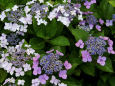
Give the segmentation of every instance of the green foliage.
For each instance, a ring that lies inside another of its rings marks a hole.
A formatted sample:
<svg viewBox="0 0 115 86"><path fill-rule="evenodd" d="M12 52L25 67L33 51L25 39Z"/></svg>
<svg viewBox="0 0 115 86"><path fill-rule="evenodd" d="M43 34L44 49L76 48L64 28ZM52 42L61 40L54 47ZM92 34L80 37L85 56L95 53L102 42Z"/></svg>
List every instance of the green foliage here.
<svg viewBox="0 0 115 86"><path fill-rule="evenodd" d="M0 83L1 83L5 80L7 76L7 72L2 69L0 69Z"/></svg>
<svg viewBox="0 0 115 86"><path fill-rule="evenodd" d="M59 36L51 40L50 39L50 43L53 45L62 46L69 46L70 44L69 40L65 37L63 36Z"/></svg>

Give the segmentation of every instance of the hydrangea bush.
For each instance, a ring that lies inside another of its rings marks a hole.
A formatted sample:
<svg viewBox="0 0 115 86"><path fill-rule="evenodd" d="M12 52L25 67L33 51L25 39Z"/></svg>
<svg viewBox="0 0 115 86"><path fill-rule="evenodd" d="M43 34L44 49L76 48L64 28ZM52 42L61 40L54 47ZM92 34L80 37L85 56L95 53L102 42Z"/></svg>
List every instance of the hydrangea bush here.
<svg viewBox="0 0 115 86"><path fill-rule="evenodd" d="M115 68L115 48L114 44L115 32L115 0L1 0L0 3L0 86L115 86L115 76L114 72Z"/></svg>

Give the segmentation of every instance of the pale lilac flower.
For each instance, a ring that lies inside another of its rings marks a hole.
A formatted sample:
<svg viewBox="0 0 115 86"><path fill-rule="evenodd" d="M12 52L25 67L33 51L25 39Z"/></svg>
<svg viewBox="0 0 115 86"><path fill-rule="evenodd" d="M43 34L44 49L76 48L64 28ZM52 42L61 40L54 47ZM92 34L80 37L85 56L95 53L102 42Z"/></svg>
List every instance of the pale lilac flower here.
<svg viewBox="0 0 115 86"><path fill-rule="evenodd" d="M6 79L4 83L2 84L4 85L8 83L8 82L13 83L15 83L15 79L13 77L11 78Z"/></svg>
<svg viewBox="0 0 115 86"><path fill-rule="evenodd" d="M106 26L112 26L113 25L113 21L111 20L106 20Z"/></svg>
<svg viewBox="0 0 115 86"><path fill-rule="evenodd" d="M18 20L20 21L24 24L32 24L32 16L29 14L27 14L26 17L22 17Z"/></svg>
<svg viewBox="0 0 115 86"><path fill-rule="evenodd" d="M90 29L93 29L94 25L92 24L89 25Z"/></svg>
<svg viewBox="0 0 115 86"><path fill-rule="evenodd" d="M24 10L26 13L27 15L28 11L29 13L31 9L27 6L25 6Z"/></svg>
<svg viewBox="0 0 115 86"><path fill-rule="evenodd" d="M23 65L24 71L26 72L30 70L31 70L31 68L30 64L27 64L27 63Z"/></svg>
<svg viewBox="0 0 115 86"><path fill-rule="evenodd" d="M25 81L23 80L18 80L18 84L17 82L18 85L24 86Z"/></svg>
<svg viewBox="0 0 115 86"><path fill-rule="evenodd" d="M76 46L77 47L83 48L84 46L84 44L82 40L80 40L75 44Z"/></svg>
<svg viewBox="0 0 115 86"><path fill-rule="evenodd" d="M104 20L100 19L99 18L99 22L102 26L104 24Z"/></svg>
<svg viewBox="0 0 115 86"><path fill-rule="evenodd" d="M56 85L61 81L57 79L56 78L53 74L52 77L50 81L50 83L54 84L55 85Z"/></svg>
<svg viewBox="0 0 115 86"><path fill-rule="evenodd" d="M15 75L16 77L23 76L24 76L24 71L23 73L22 68L16 68L15 73L16 71Z"/></svg>
<svg viewBox="0 0 115 86"><path fill-rule="evenodd" d="M67 86L67 84L61 83L59 84L57 85L59 86Z"/></svg>
<svg viewBox="0 0 115 86"><path fill-rule="evenodd" d="M26 51L26 52L28 55L33 54L34 54L35 50L31 48L28 48Z"/></svg>
<svg viewBox="0 0 115 86"><path fill-rule="evenodd" d="M106 57L103 57L99 56L97 60L97 64L98 63L103 66L105 65Z"/></svg>
<svg viewBox="0 0 115 86"><path fill-rule="evenodd" d="M67 73L66 75L67 71L65 70L61 70L59 73L59 77L63 79L67 79Z"/></svg>
<svg viewBox="0 0 115 86"><path fill-rule="evenodd" d="M64 65L67 70L71 69L72 65L67 61L66 62L65 60Z"/></svg>
<svg viewBox="0 0 115 86"><path fill-rule="evenodd" d="M83 51L81 51L82 57L82 61L85 62L91 62L92 60L92 58L87 50Z"/></svg>
<svg viewBox="0 0 115 86"><path fill-rule="evenodd" d="M41 75L40 75L38 79L40 80L41 84L46 84L46 80L48 80L50 78L45 74Z"/></svg>
<svg viewBox="0 0 115 86"><path fill-rule="evenodd" d="M11 9L14 11L15 11L19 8L18 7L17 5L13 5L15 6Z"/></svg>
<svg viewBox="0 0 115 86"><path fill-rule="evenodd" d="M101 26L100 25L96 25L96 29L99 31L101 31Z"/></svg>
<svg viewBox="0 0 115 86"><path fill-rule="evenodd" d="M0 16L1 21L3 21L6 16L5 12L3 11Z"/></svg>
<svg viewBox="0 0 115 86"><path fill-rule="evenodd" d="M68 0L68 3L71 3L71 0Z"/></svg>
<svg viewBox="0 0 115 86"><path fill-rule="evenodd" d="M56 54L61 55L59 56L64 56L64 54L60 52L57 50L56 49Z"/></svg>
<svg viewBox="0 0 115 86"><path fill-rule="evenodd" d="M32 79L32 86L39 86L40 85L40 81L37 77L36 79Z"/></svg>

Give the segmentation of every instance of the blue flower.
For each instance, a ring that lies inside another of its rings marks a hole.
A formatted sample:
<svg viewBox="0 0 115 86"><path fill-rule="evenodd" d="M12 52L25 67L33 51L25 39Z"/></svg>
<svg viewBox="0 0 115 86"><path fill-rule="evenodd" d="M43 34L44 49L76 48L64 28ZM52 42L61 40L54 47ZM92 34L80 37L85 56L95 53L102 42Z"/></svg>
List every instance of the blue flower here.
<svg viewBox="0 0 115 86"><path fill-rule="evenodd" d="M52 74L53 72L57 72L61 70L63 65L62 63L63 62L59 60L59 55L58 54L50 53L49 55L43 56L41 60L40 59L40 64L43 68L41 69L44 70L46 74Z"/></svg>
<svg viewBox="0 0 115 86"><path fill-rule="evenodd" d="M87 51L92 55L97 55L95 54L102 55L103 55L104 52L106 52L105 45L106 47L106 43L103 39L96 37L90 37L85 43L87 46Z"/></svg>

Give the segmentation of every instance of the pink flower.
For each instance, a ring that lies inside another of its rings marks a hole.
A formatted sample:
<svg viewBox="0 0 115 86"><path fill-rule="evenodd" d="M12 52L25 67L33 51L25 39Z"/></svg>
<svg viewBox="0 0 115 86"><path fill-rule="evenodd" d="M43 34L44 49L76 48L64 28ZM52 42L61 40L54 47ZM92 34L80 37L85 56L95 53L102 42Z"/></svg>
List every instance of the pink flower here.
<svg viewBox="0 0 115 86"><path fill-rule="evenodd" d="M108 53L115 54L115 50L114 52L113 47L109 47L107 48L108 52Z"/></svg>
<svg viewBox="0 0 115 86"><path fill-rule="evenodd" d="M65 61L64 65L67 70L71 69L72 65L67 61Z"/></svg>
<svg viewBox="0 0 115 86"><path fill-rule="evenodd" d="M92 60L92 58L87 50L83 51L81 51L82 57L82 61L85 62L91 62Z"/></svg>
<svg viewBox="0 0 115 86"><path fill-rule="evenodd" d="M83 48L84 46L84 44L82 40L80 40L75 44L76 46L77 47Z"/></svg>
<svg viewBox="0 0 115 86"><path fill-rule="evenodd" d="M55 50L53 49L49 51L46 51L46 53L51 53Z"/></svg>
<svg viewBox="0 0 115 86"><path fill-rule="evenodd" d="M97 64L98 63L103 66L105 65L106 57L103 57L99 56L97 60Z"/></svg>
<svg viewBox="0 0 115 86"><path fill-rule="evenodd" d="M60 52L57 50L56 49L56 54L61 55L59 56L64 56L64 54Z"/></svg>
<svg viewBox="0 0 115 86"><path fill-rule="evenodd" d="M67 73L66 75L67 71L65 70L61 70L59 73L59 77L61 77L63 79L67 79Z"/></svg>
<svg viewBox="0 0 115 86"><path fill-rule="evenodd" d="M104 23L105 22L101 19L99 19L99 22L102 26Z"/></svg>

